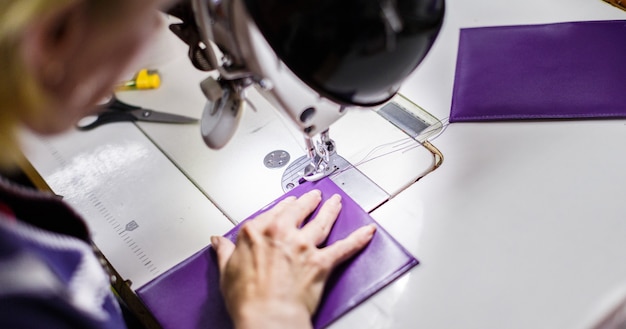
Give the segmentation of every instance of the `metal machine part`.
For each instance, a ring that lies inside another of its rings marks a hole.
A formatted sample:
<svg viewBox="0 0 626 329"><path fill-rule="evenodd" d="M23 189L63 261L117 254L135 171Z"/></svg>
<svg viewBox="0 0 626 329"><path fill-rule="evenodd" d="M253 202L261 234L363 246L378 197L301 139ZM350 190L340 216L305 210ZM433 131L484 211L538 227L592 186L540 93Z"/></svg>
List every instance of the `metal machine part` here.
<svg viewBox="0 0 626 329"><path fill-rule="evenodd" d="M213 149L220 149L230 140L235 133L241 119L244 108L244 96L242 92L238 90L238 86L230 84L226 81L221 84L211 78L203 82L202 88L209 84L211 89L205 92L207 94L212 93L213 100L208 96L206 97L210 99L205 106L202 116L200 125L201 129L201 134L206 145ZM215 83L208 84L207 82L215 81Z"/></svg>
<svg viewBox="0 0 626 329"><path fill-rule="evenodd" d="M267 154L264 159L264 165L268 168L281 168L287 165L291 158L290 154L286 151L282 150L276 150Z"/></svg>
<svg viewBox="0 0 626 329"><path fill-rule="evenodd" d="M335 145L334 141L330 138L328 129L320 134L319 140L315 141L311 138L307 136L305 138L305 142L307 149L307 155L309 159L309 164L304 169L301 176L307 181L316 181L333 173L336 169L336 167L331 160L336 153Z"/></svg>
<svg viewBox="0 0 626 329"><path fill-rule="evenodd" d="M445 127L445 123L440 120L422 108L405 97L401 94L397 94L392 100L383 105L371 109L377 113L410 137L422 144L427 142L441 133Z"/></svg>

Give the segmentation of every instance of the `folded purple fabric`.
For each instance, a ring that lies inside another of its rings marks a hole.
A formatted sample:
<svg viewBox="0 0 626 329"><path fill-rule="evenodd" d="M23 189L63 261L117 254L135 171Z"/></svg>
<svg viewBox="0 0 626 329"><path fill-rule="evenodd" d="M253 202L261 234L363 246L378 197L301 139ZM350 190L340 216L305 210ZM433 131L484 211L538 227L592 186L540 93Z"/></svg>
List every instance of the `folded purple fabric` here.
<svg viewBox="0 0 626 329"><path fill-rule="evenodd" d="M217 328L222 329L232 328L232 323L227 313L219 288L219 274L216 255L213 249L209 246L144 286L137 290L137 294L151 312L165 329ZM313 319L314 327L319 329L325 327L418 264L417 260L378 225L377 231L368 246L360 253L340 266L332 273L327 285L319 308ZM299 196L314 188L321 189L324 201L336 193L342 196L342 210L325 244L330 244L345 237L357 228L375 222L366 212L328 178L316 182L302 184L250 217L253 218L287 196L294 195ZM224 236L235 242L241 223Z"/></svg>
<svg viewBox="0 0 626 329"><path fill-rule="evenodd" d="M449 122L530 119L622 118L626 117L626 90L623 85L626 80L626 67L624 59L626 52L626 21L591 21L535 25L489 27L461 29L460 33L459 46L450 117Z"/></svg>

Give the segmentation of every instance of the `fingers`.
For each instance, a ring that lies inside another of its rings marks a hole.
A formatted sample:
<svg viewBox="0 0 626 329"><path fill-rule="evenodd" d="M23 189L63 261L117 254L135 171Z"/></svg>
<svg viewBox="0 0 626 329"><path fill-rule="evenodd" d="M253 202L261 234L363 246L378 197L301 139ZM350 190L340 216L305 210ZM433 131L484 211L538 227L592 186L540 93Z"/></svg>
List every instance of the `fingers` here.
<svg viewBox="0 0 626 329"><path fill-rule="evenodd" d="M335 194L324 203L315 219L306 224L302 229L302 232L309 241L313 241L314 245L319 245L326 239L332 228L342 207L341 202L341 195Z"/></svg>
<svg viewBox="0 0 626 329"><path fill-rule="evenodd" d="M265 224L272 222L278 219L285 222L280 223L292 227L299 227L302 223L318 206L321 200L321 191L316 189L308 192L299 197L300 198L290 197L286 198L278 203L273 208L262 214L255 219Z"/></svg>
<svg viewBox="0 0 626 329"><path fill-rule="evenodd" d="M271 209L246 224L255 228L249 234L251 239L258 242L264 239L280 240L284 239L288 245L296 241L306 241L314 248L326 240L342 208L340 195L334 195L323 204L315 219L309 222L301 230L297 229L301 224L317 207L321 199L321 190L312 190L299 197L289 197L281 201ZM317 249L317 256L325 261L322 262L333 267L351 257L368 244L376 230L375 225L367 225L356 230L347 237L321 249ZM217 252L221 272L225 267L235 248L234 244L226 239L219 237L211 240ZM289 221L294 225L288 225ZM251 234L255 232L259 234Z"/></svg>
<svg viewBox="0 0 626 329"><path fill-rule="evenodd" d="M290 211L293 211L295 222L295 227L300 227L305 219L314 211L322 200L321 195L322 194L320 190L315 189L308 192L304 194L293 203Z"/></svg>
<svg viewBox="0 0 626 329"><path fill-rule="evenodd" d="M218 264L220 273L224 273L224 271L229 260L235 249L235 245L229 240L223 237L219 236L211 236L211 243L216 252L218 259Z"/></svg>
<svg viewBox="0 0 626 329"><path fill-rule="evenodd" d="M368 244L374 235L376 228L372 223L371 225L364 226L352 232L349 236L330 245L320 250L321 256L329 261L332 268L354 255Z"/></svg>

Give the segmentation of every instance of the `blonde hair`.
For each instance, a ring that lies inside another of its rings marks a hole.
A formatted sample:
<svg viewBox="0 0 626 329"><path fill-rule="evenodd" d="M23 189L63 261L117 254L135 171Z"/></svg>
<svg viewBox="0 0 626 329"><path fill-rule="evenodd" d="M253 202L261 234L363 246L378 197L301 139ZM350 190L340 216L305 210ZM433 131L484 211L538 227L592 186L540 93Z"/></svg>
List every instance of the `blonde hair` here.
<svg viewBox="0 0 626 329"><path fill-rule="evenodd" d="M23 36L23 32L29 24L56 7L68 4L77 0L0 0L0 7L0 153L0 169L4 170L11 169L23 159L19 148L18 131L20 123L23 118L36 116L42 110L46 100L44 94L24 63L21 44Z"/></svg>

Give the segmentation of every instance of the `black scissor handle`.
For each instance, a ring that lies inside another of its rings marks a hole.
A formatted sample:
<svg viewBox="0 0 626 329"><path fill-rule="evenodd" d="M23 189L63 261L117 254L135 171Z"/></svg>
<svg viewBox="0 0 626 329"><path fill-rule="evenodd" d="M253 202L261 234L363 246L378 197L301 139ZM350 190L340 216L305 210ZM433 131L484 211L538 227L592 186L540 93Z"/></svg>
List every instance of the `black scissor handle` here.
<svg viewBox="0 0 626 329"><path fill-rule="evenodd" d="M76 124L77 128L82 131L87 131L108 123L121 122L127 121L128 122L136 121L137 117L131 112L141 109L141 107L128 104L120 101L114 94L97 106L102 111L97 114L85 117Z"/></svg>
<svg viewBox="0 0 626 329"><path fill-rule="evenodd" d="M104 110L106 111L93 116L89 116L82 119L77 123L77 128L82 131L85 131L93 129L104 124L124 121L129 122L135 121L138 119L129 112L127 112L116 110Z"/></svg>
<svg viewBox="0 0 626 329"><path fill-rule="evenodd" d="M114 96L108 101L108 102L102 105L103 108L114 110L123 111L131 111L141 109L141 107L139 106L131 105L123 102L118 99Z"/></svg>

